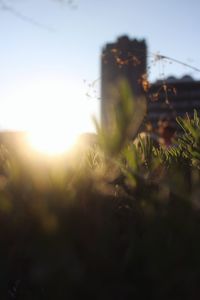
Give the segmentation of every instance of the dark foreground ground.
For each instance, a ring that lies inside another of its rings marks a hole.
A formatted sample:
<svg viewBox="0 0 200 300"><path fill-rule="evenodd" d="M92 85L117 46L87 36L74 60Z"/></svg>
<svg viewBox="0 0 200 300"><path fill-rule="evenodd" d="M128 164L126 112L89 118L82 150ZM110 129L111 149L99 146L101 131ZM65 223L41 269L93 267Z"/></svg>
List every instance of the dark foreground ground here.
<svg viewBox="0 0 200 300"><path fill-rule="evenodd" d="M102 158L97 149L91 149L85 155L82 150L79 156L75 153L77 161L71 164L72 157L59 159L55 162L34 157L29 161L30 153L24 150L23 155L19 154L16 147L7 148L1 143L0 172L0 299L36 300L75 299L155 299L169 300L178 299L200 299L200 218L199 201L200 197L198 161L192 161L181 156L167 160L162 152L158 158L151 150L147 159L141 147L131 149L123 160L119 170L119 160L115 161L111 158Z"/></svg>

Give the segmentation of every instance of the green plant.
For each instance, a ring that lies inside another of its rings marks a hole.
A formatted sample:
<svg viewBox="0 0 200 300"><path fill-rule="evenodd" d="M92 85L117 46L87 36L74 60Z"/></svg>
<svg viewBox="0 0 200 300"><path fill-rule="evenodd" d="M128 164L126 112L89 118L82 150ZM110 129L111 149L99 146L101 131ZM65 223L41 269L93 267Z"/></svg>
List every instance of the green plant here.
<svg viewBox="0 0 200 300"><path fill-rule="evenodd" d="M31 161L27 161L17 153L16 149L7 149L2 145L0 156L0 262L1 266L0 277L0 297L6 299L9 293L19 299L60 299L64 298L77 299L84 297L91 299L145 299L149 297L155 299L196 299L200 294L199 288L200 264L199 254L200 248L200 215L199 128L199 117L196 111L193 118L179 118L178 123L183 129L173 145L168 148L156 145L149 134L138 134L145 111L133 97L126 83L123 83L119 90L117 101L119 108L111 113L114 119L112 130L107 132L97 124L98 140L96 144L54 161L45 160L32 157ZM140 108L136 109L138 103ZM142 115L137 116L136 112Z"/></svg>

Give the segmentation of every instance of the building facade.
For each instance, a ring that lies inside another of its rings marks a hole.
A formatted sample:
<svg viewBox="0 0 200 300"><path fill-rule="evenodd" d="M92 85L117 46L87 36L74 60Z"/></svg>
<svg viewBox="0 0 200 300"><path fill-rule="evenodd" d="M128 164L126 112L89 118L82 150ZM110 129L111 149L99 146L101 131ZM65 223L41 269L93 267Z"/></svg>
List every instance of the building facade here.
<svg viewBox="0 0 200 300"><path fill-rule="evenodd" d="M102 126L107 127L109 123L110 116L109 111L109 107L113 100L110 92L120 79L126 79L131 87L133 94L137 97L141 95L141 94L145 96L147 101L147 114L145 120L152 125L154 129L158 128L160 121L164 120L168 122L170 126L176 129L176 116L184 116L187 112L189 116L193 115L194 109L200 110L200 81L195 81L194 79L187 75L179 79L172 77L170 77L165 80L159 80L153 83L149 83L147 76L147 48L145 40L140 41L135 39L131 40L126 36L122 36L115 43L107 44L103 50L101 64L101 100L101 116Z"/></svg>
<svg viewBox="0 0 200 300"><path fill-rule="evenodd" d="M168 77L164 82L158 81L152 84L147 94L148 112L147 119L152 123L155 128L160 120L168 120L171 125L172 126L176 127L176 117L179 116L185 117L186 113L190 116L192 116L195 109L200 112L200 81L195 81L192 77L188 76L183 76L182 78Z"/></svg>
<svg viewBox="0 0 200 300"><path fill-rule="evenodd" d="M126 79L128 82L135 96L139 96L143 91L141 86L139 83L139 79L145 74L147 66L146 57L147 57L146 48L147 50L146 44L144 40L139 41L135 39L131 41L127 36L123 36L118 39L116 43L106 45L102 52L101 69L101 117L102 125L106 127L109 126L110 114L110 105L112 105L113 97L113 88L117 85L120 80Z"/></svg>

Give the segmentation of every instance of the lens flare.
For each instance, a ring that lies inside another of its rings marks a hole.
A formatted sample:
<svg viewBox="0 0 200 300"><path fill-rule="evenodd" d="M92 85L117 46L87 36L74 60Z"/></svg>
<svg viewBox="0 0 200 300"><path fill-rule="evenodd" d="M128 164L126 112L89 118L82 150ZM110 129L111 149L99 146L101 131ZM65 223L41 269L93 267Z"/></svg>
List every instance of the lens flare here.
<svg viewBox="0 0 200 300"><path fill-rule="evenodd" d="M49 155L58 155L70 150L75 144L78 137L78 134L74 133L60 132L40 131L36 131L34 132L29 132L28 135L28 140L30 144L36 151Z"/></svg>

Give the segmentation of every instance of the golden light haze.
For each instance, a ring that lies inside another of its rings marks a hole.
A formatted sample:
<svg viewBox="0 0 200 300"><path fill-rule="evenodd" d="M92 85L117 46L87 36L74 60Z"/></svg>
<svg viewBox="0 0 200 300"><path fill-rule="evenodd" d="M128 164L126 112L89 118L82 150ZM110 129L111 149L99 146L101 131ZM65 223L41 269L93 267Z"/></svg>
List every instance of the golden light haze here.
<svg viewBox="0 0 200 300"><path fill-rule="evenodd" d="M11 111L8 104L10 99L5 103L3 109L9 113L9 120L6 121L10 126L19 130L24 130L28 132L28 140L33 147L40 152L51 154L57 154L62 153L71 147L75 142L77 138L81 133L94 131L92 124L90 110L92 107L92 100L88 102L84 95L85 87L75 82L58 78L49 78L41 80L35 80L32 82L25 82L24 86L17 85L9 96L15 100Z"/></svg>

